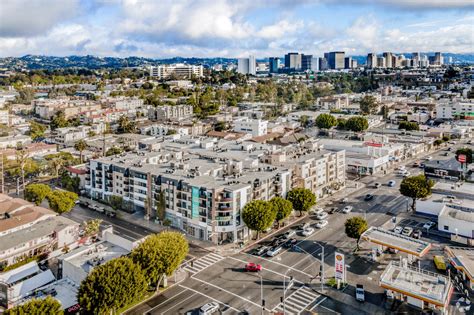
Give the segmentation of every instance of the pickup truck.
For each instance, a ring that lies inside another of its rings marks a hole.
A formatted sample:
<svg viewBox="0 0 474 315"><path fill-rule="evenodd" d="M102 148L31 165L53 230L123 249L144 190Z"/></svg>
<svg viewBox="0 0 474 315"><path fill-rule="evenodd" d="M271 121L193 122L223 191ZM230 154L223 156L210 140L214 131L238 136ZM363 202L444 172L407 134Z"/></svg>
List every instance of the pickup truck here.
<svg viewBox="0 0 474 315"><path fill-rule="evenodd" d="M360 302L364 302L365 300L365 293L363 285L357 284L356 287L356 300Z"/></svg>

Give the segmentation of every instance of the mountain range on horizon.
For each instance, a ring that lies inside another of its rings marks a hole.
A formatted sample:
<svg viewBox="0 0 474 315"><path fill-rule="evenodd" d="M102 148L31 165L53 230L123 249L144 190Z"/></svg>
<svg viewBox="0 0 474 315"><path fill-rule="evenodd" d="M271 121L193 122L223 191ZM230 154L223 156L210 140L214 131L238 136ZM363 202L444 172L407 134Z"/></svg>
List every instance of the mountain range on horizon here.
<svg viewBox="0 0 474 315"><path fill-rule="evenodd" d="M202 64L212 66L218 64L223 64L236 63L238 58L210 57L206 58L192 57L179 57L179 56L168 58L150 58L134 56L124 57L103 57L88 55L54 56L32 55L27 55L20 57L6 57L0 58L0 68L5 68L11 70L28 69L26 70L42 69L46 69L50 70L64 68L84 68L88 69L111 68L137 67L149 64L152 65L175 63ZM468 54L443 53L444 58L452 58L452 64L474 64L474 53ZM366 56L356 55L347 55L355 59L360 64L364 64L366 60ZM406 56L411 56L411 53L393 53L397 55L402 54ZM261 58L256 61L268 61L268 58ZM420 54L433 55L435 52L422 53ZM283 61L285 57L280 57Z"/></svg>

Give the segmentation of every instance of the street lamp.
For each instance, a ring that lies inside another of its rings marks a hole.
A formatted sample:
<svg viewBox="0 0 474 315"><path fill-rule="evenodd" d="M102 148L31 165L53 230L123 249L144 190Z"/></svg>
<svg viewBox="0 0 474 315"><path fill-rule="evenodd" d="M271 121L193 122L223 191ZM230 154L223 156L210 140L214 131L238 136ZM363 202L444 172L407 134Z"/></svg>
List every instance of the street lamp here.
<svg viewBox="0 0 474 315"><path fill-rule="evenodd" d="M257 275L260 279L261 295L261 301L262 309L261 314L263 315L264 313L265 307L265 303L263 297L263 278L261 274L259 273L257 273Z"/></svg>
<svg viewBox="0 0 474 315"><path fill-rule="evenodd" d="M292 269L288 269L285 273L283 277L283 310L283 314L286 314L286 291L291 287L293 283L292 284L293 277L290 277L290 281L288 285L288 289L286 286L286 280L288 272L292 271L290 270Z"/></svg>
<svg viewBox="0 0 474 315"><path fill-rule="evenodd" d="M324 259L324 246L318 243L319 242L314 242L312 243L316 244L321 247L322 251L321 256L321 292L324 293Z"/></svg>

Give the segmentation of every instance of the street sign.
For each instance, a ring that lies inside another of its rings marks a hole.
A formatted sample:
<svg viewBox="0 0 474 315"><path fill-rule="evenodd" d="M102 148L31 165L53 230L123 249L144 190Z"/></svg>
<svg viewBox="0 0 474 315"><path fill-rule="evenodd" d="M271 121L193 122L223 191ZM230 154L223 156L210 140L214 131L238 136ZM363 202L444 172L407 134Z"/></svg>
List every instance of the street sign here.
<svg viewBox="0 0 474 315"><path fill-rule="evenodd" d="M336 252L335 253L335 278L340 280L344 280L344 274L345 270L344 265L344 254Z"/></svg>
<svg viewBox="0 0 474 315"><path fill-rule="evenodd" d="M466 163L466 160L467 158L465 154L459 154L458 157L458 161L461 163Z"/></svg>

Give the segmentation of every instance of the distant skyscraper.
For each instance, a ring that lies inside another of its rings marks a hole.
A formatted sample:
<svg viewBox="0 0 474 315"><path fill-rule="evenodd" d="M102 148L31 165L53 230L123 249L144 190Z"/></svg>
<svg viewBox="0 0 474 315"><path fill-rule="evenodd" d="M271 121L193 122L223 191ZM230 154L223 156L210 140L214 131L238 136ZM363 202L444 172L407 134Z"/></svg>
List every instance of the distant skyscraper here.
<svg viewBox="0 0 474 315"><path fill-rule="evenodd" d="M328 63L327 58L323 57L321 58L319 58L319 70L323 71L329 69L329 67Z"/></svg>
<svg viewBox="0 0 474 315"><path fill-rule="evenodd" d="M302 54L301 54L294 52L293 53L289 53L285 55L285 68L298 71L302 69Z"/></svg>
<svg viewBox="0 0 474 315"><path fill-rule="evenodd" d="M256 73L256 66L255 57L251 55L249 58L240 58L238 59L238 63L237 72L243 74L248 74L255 75Z"/></svg>
<svg viewBox="0 0 474 315"><path fill-rule="evenodd" d="M280 58L276 57L270 57L269 60L269 72L272 73L278 73L280 65Z"/></svg>
<svg viewBox="0 0 474 315"><path fill-rule="evenodd" d="M351 69L352 67L352 57L345 57L345 64L344 68L347 69Z"/></svg>
<svg viewBox="0 0 474 315"><path fill-rule="evenodd" d="M344 63L345 53L343 52L328 52L330 53L325 53L325 58L327 58L328 64L330 69L344 69Z"/></svg>
<svg viewBox="0 0 474 315"><path fill-rule="evenodd" d="M395 67L393 65L392 59L393 55L391 52L385 52L384 51L383 56L385 60L385 67L387 68L391 68Z"/></svg>
<svg viewBox="0 0 474 315"><path fill-rule="evenodd" d="M306 55L302 54L301 59L302 57L302 65L301 70L304 71L308 71L312 69L312 62L313 56L311 55Z"/></svg>
<svg viewBox="0 0 474 315"><path fill-rule="evenodd" d="M443 65L443 57L441 53L442 52L435 52L434 60L434 64L439 66Z"/></svg>
<svg viewBox="0 0 474 315"><path fill-rule="evenodd" d="M380 68L386 68L385 58L383 57L377 57L377 67Z"/></svg>
<svg viewBox="0 0 474 315"><path fill-rule="evenodd" d="M377 55L374 53L369 53L367 56L367 68L376 68L377 66Z"/></svg>
<svg viewBox="0 0 474 315"><path fill-rule="evenodd" d="M315 57L313 57L311 61L311 71L316 72L320 70L319 65L319 58Z"/></svg>

